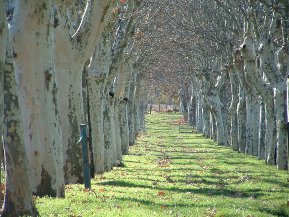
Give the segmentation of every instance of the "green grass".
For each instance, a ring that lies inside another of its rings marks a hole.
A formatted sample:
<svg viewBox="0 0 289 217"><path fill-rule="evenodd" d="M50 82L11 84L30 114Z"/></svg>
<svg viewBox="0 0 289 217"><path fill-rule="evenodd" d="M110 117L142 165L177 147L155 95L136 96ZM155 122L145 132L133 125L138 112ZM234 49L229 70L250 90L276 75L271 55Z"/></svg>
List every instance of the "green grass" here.
<svg viewBox="0 0 289 217"><path fill-rule="evenodd" d="M144 216L179 216L227 216L231 217L240 216L284 216L289 216L289 208L287 204L289 193L288 175L286 171L279 171L273 166L265 165L263 161L259 161L252 157L234 152L229 148L216 145L212 140L204 138L201 134L183 133L178 133L178 127L174 122L179 119L179 115L154 113L147 116L147 133L139 137L137 144L130 148L130 155L124 157L124 167L116 168L112 171L92 180L92 191L85 192L82 185L70 185L66 187L66 199L42 198L36 198L36 205L41 216L102 216L106 217L129 216L137 217Z"/></svg>

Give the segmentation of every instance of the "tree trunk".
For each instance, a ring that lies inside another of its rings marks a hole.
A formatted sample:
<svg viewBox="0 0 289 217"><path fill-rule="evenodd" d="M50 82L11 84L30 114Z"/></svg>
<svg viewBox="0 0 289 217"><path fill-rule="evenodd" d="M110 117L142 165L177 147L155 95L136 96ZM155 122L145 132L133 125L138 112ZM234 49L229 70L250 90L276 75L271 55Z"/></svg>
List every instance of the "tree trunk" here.
<svg viewBox="0 0 289 217"><path fill-rule="evenodd" d="M134 106L135 106L134 102L136 85L136 78L137 76L135 72L132 76L132 80L130 85L130 89L128 97L129 104L128 105L128 119L129 137L129 146L130 146L134 145L135 141L136 130L135 127L135 115Z"/></svg>
<svg viewBox="0 0 289 217"><path fill-rule="evenodd" d="M230 138L231 136L230 144L233 149L233 150L238 151L239 147L238 146L238 123L237 110L238 98L239 84L237 74L232 70L234 69L228 69L230 70L229 73L231 88L231 103L229 108L228 117L229 122L230 126Z"/></svg>
<svg viewBox="0 0 289 217"><path fill-rule="evenodd" d="M64 197L63 162L61 149L62 145L62 141L58 110L57 83L55 79L54 60L54 37L52 28L53 18L52 1L33 1L19 1L14 11L13 24L10 29L12 39L13 52L15 59L15 68L18 79L19 97L20 104L23 108L22 113L22 120L24 132L24 141L26 146L29 162L31 187L33 192L40 196L48 195L60 197Z"/></svg>
<svg viewBox="0 0 289 217"><path fill-rule="evenodd" d="M127 101L123 100L120 103L120 111L119 116L120 130L121 138L122 144L121 142L122 148L122 153L125 154L123 155L128 154L129 148L129 137L128 120L128 114Z"/></svg>
<svg viewBox="0 0 289 217"><path fill-rule="evenodd" d="M91 125L91 138L93 150L93 156L95 172L96 174L100 174L104 173L104 147L103 114L104 113L103 106L103 82L99 79L95 78L92 74L88 80L88 88L90 103L90 108L89 113L90 111Z"/></svg>
<svg viewBox="0 0 289 217"><path fill-rule="evenodd" d="M240 85L239 88L239 100L237 108L238 127L238 145L239 149L238 151L242 153L245 153L246 145L246 99L244 95L245 95L242 87Z"/></svg>
<svg viewBox="0 0 289 217"><path fill-rule="evenodd" d="M258 111L259 109L258 104L256 101L255 97L251 95L247 95L246 100L246 145L245 152L246 154L255 155L256 157L257 153L256 154L254 150L258 147L258 135L259 137L258 128L259 130L258 123L259 123L258 118ZM257 122L257 126L256 124Z"/></svg>
<svg viewBox="0 0 289 217"><path fill-rule="evenodd" d="M286 120L286 83L282 81L282 82L278 84L276 89L275 90L275 94L276 116L277 136L277 168L283 170L289 169L288 168L288 154L287 141Z"/></svg>
<svg viewBox="0 0 289 217"><path fill-rule="evenodd" d="M200 97L198 97L197 114L197 128L198 132L203 132L208 138L209 136L209 131L206 130L209 130L209 118L208 114L209 110L205 110L204 100Z"/></svg>
<svg viewBox="0 0 289 217"><path fill-rule="evenodd" d="M112 152L112 156L111 161L112 161L112 165L115 166L117 162L117 147L115 135L116 135L116 131L115 114L115 97L113 96L114 97L109 97L109 110L110 110L109 114L110 118L109 116L110 131L112 132L110 132Z"/></svg>
<svg viewBox="0 0 289 217"><path fill-rule="evenodd" d="M259 134L258 152L258 159L263 160L265 159L265 147L266 141L265 143L266 133L266 127L265 114L266 112L265 105L262 101L260 104L260 117Z"/></svg>
<svg viewBox="0 0 289 217"><path fill-rule="evenodd" d="M116 158L117 162L123 161L122 160L122 147L121 132L120 128L122 127L120 124L120 115L121 109L120 105L121 103L119 98L118 97L115 101L114 108L114 123L113 123L115 130L115 136L116 154Z"/></svg>
<svg viewBox="0 0 289 217"><path fill-rule="evenodd" d="M207 102L203 102L202 104L204 105L203 110L203 117L202 117L204 125L203 130L203 132L207 138L210 138L211 134L210 119L210 113L209 104L208 106Z"/></svg>
<svg viewBox="0 0 289 217"><path fill-rule="evenodd" d="M105 171L110 171L112 168L113 164L112 159L114 158L113 147L112 131L111 124L112 126L111 115L111 110L110 106L112 105L110 103L111 99L109 99L115 97L112 95L111 97L109 94L109 85L106 84L105 86L104 93L104 100L103 125L104 143L105 147L104 156L104 167Z"/></svg>
<svg viewBox="0 0 289 217"><path fill-rule="evenodd" d="M0 128L0 167L5 169L4 155L4 151L2 139L3 131L3 125L4 103L3 105L4 97L4 76L5 58L6 52L7 32L7 25L5 8L4 1L1 1L0 4L0 121L1 119ZM2 208L3 200L4 196L0 190L0 205ZM1 170L0 168L0 178L1 176L2 168ZM2 185L1 181L1 177L0 180L0 185Z"/></svg>
<svg viewBox="0 0 289 217"><path fill-rule="evenodd" d="M129 106L131 103L130 99L129 101L129 97L131 90L131 85L133 77L133 72L132 65L129 61L128 64L126 66L126 70L128 74L124 85L123 97L121 101L120 102L120 117L119 115L120 121L119 119L120 125L120 129L122 144L122 153L124 154L128 154L129 148L129 119L129 113L128 115Z"/></svg>
<svg viewBox="0 0 289 217"><path fill-rule="evenodd" d="M54 22L55 33L56 37L55 43L56 59L55 63L57 74L57 79L59 83L59 97L62 99L59 104L60 117L63 140L63 151L65 178L65 183L83 183L82 171L81 146L77 143L80 134L79 129L79 125L84 122L83 99L81 90L82 78L82 70L85 63L92 55L97 42L99 39L105 23L105 16L109 10L110 6L111 0L103 0L87 1L87 6L79 26L71 37L71 30L74 31L70 24L71 20L67 17L67 1L55 0L54 9L56 12L54 21L59 21L56 23Z"/></svg>
<svg viewBox="0 0 289 217"><path fill-rule="evenodd" d="M286 84L286 76L288 76L289 62L289 57L288 52L289 48L288 43L288 29L289 23L288 21L289 13L287 10L287 18L283 19L283 26L282 30L283 34L283 46L277 54L278 60L278 71L275 71L279 74L274 95L275 99L276 115L277 137L277 169L288 169L288 137L287 139L288 133L286 129L285 123L288 123L287 114L286 114L288 107L288 103L286 109L286 98L288 98L288 91L286 94L286 89L288 84ZM289 5L287 2L287 6Z"/></svg>
<svg viewBox="0 0 289 217"><path fill-rule="evenodd" d="M83 106L82 83L82 65L73 65L79 63L69 63L65 64L58 62L61 59L58 59L56 65L57 72L56 76L59 83L59 97L61 100L59 104L59 111L60 115L61 125L63 144L63 154L64 166L65 182L66 184L73 183L83 183L82 166L82 158L81 147L78 143L80 136L79 125L85 122Z"/></svg>
<svg viewBox="0 0 289 217"><path fill-rule="evenodd" d="M28 162L23 137L21 114L18 98L17 87L16 83L13 59L12 60L13 54L12 49L9 44L8 52L4 74L4 144L6 171L6 189L3 209L1 215L3 217L9 217L29 215L36 216L37 212L34 206L33 201L29 178ZM0 10L4 6L0 4Z"/></svg>
<svg viewBox="0 0 289 217"><path fill-rule="evenodd" d="M247 84L247 95L248 95L250 90L255 94L261 96L263 101L266 103L266 136L267 134L266 142L267 162L271 164L275 161L273 156L274 156L276 145L276 141L274 138L274 132L275 128L274 119L275 114L274 113L273 90L271 86L262 79L256 67L256 54L254 45L254 41L250 29L246 32L246 36L240 50L244 58L244 68L245 76L246 80L243 82ZM249 133L251 138L252 138L248 153L252 153L254 156L258 152L256 146L256 138L257 129L256 122L252 122L253 118L249 118L248 121L252 121L247 125L252 125L252 133ZM247 108L249 112L253 113L257 113L259 109L257 108L256 99L254 103L251 95L248 102ZM267 56L261 53L261 68L263 68L265 73L264 63L262 63Z"/></svg>
<svg viewBox="0 0 289 217"><path fill-rule="evenodd" d="M208 97L209 103L211 107L212 114L214 117L214 121L216 121L216 129L214 126L214 130L216 130L217 134L217 140L219 145L227 145L227 139L225 133L224 121L221 109L221 102L218 96L213 95L215 96L210 96ZM213 124L215 124L214 122Z"/></svg>

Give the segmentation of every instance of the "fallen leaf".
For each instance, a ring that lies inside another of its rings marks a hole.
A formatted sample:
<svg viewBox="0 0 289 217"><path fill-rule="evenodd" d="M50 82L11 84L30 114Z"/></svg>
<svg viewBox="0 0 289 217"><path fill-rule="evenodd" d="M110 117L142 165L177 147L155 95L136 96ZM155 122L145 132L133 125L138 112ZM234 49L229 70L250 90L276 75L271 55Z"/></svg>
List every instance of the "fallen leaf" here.
<svg viewBox="0 0 289 217"><path fill-rule="evenodd" d="M99 191L100 192L102 193L106 191L104 188L100 188Z"/></svg>
<svg viewBox="0 0 289 217"><path fill-rule="evenodd" d="M165 192L161 191L159 193L158 191L158 196L162 196L165 195Z"/></svg>
<svg viewBox="0 0 289 217"><path fill-rule="evenodd" d="M160 207L161 209L165 209L168 208L164 205L161 205Z"/></svg>

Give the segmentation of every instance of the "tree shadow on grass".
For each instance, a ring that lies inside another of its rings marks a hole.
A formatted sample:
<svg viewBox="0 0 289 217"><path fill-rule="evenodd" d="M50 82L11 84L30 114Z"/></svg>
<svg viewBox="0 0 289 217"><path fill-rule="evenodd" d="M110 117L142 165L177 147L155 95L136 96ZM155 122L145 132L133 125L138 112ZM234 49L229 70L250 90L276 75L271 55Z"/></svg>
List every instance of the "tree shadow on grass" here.
<svg viewBox="0 0 289 217"><path fill-rule="evenodd" d="M284 217L289 217L289 210L284 204L284 206L280 206L279 209L275 209L277 208L273 209L265 208L266 207L259 208L259 211L263 213L270 214L270 216L273 215L273 216Z"/></svg>
<svg viewBox="0 0 289 217"><path fill-rule="evenodd" d="M102 182L101 185L108 186L120 187L137 188L156 189L164 191L168 191L178 193L189 193L205 195L210 196L222 196L234 198L256 198L260 197L264 195L259 189L252 189L245 191L247 192L242 192L237 190L233 190L221 188L217 189L211 188L197 188L199 189L191 188L184 188L170 187L166 188L158 186L153 186L141 184L134 184L130 182L122 181L109 181L105 182Z"/></svg>
<svg viewBox="0 0 289 217"><path fill-rule="evenodd" d="M289 187L289 183L287 181L285 182L286 181L282 182L277 180L273 178L271 179L263 179L263 181L264 181L271 184L277 185L281 187L288 188Z"/></svg>
<svg viewBox="0 0 289 217"><path fill-rule="evenodd" d="M192 204L186 203L188 204L180 203L169 204L166 202L161 202L161 201L157 203L150 200L135 198L129 198L119 197L118 200L123 201L133 202L148 206L149 207L151 207L151 209L154 209L153 205L154 206L158 206L165 205L167 208L172 207L184 207L189 208L187 207L195 206L195 205L191 203Z"/></svg>

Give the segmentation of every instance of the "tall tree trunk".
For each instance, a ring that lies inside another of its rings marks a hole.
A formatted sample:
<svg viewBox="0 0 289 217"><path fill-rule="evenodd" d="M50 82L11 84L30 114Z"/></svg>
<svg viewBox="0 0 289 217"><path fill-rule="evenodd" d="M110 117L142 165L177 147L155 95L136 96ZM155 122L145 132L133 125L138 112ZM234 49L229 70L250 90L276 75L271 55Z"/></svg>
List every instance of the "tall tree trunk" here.
<svg viewBox="0 0 289 217"><path fill-rule="evenodd" d="M132 64L129 62L130 63L126 64L126 68L128 75L125 82L124 87L123 96L121 101L120 102L120 117L119 115L120 121L119 119L120 125L120 129L122 144L122 153L124 154L128 154L129 148L129 116L128 112L129 108L129 103L130 105L131 101L129 101L129 97L131 89L130 90L133 77L133 73Z"/></svg>
<svg viewBox="0 0 289 217"><path fill-rule="evenodd" d="M217 138L216 136L219 145L227 145L227 141L225 129L224 124L224 120L221 109L221 102L219 98L215 94L214 96L210 96L208 97L209 103L211 107L212 114L216 122L214 123L214 119L212 123L213 125L216 123L216 127L214 126L214 132L216 129L217 134Z"/></svg>
<svg viewBox="0 0 289 217"><path fill-rule="evenodd" d="M113 124L115 129L115 137L116 153L116 157L117 163L121 161L122 159L122 144L120 128L123 127L120 124L120 114L121 110L120 105L120 99L118 98L115 99L114 110L114 120Z"/></svg>
<svg viewBox="0 0 289 217"><path fill-rule="evenodd" d="M81 150L81 146L77 143L80 136L79 125L85 122L83 106L82 83L82 65L73 65L77 63L63 63L61 59L56 59L56 66L57 72L56 76L59 83L59 97L61 100L59 104L59 111L60 115L61 125L63 144L63 155L64 165L65 183L83 183Z"/></svg>
<svg viewBox="0 0 289 217"><path fill-rule="evenodd" d="M55 64L57 73L57 79L59 83L59 97L62 99L59 104L60 117L63 140L63 151L65 178L66 183L83 183L82 171L81 148L77 142L79 139L79 125L84 121L83 98L81 90L82 78L82 69L87 60L92 56L96 43L99 39L104 27L105 21L105 17L110 8L111 0L103 0L87 1L87 6L79 26L71 37L71 21L67 15L67 1L56 0L54 5L55 15L55 21L59 21L54 24L56 38L55 42L56 58Z"/></svg>
<svg viewBox="0 0 289 217"><path fill-rule="evenodd" d="M3 126L4 102L3 104L4 98L4 77L5 57L6 52L7 32L7 27L6 14L5 10L4 1L1 1L0 4L0 122L1 120L0 127L0 165L1 169L3 164L3 168L5 168L4 155L4 149L2 141L3 130ZM2 208L3 200L3 196L1 191L0 193L0 205ZM1 177L2 168L0 171L0 177ZM0 186L1 184L2 186L1 180L0 178Z"/></svg>
<svg viewBox="0 0 289 217"><path fill-rule="evenodd" d="M113 149L112 129L111 128L112 121L111 120L111 110L110 106L112 105L110 103L111 99L109 99L114 97L112 94L110 97L109 92L109 85L106 84L104 90L104 101L103 120L103 124L104 144L105 149L104 154L104 167L105 171L110 171L112 168L112 160L114 156Z"/></svg>
<svg viewBox="0 0 289 217"><path fill-rule="evenodd" d="M125 100L123 99L120 103L120 112L119 116L120 128L121 139L122 143L121 142L122 148L122 153L125 154L123 155L128 154L129 148L129 136L128 119L128 115L127 100ZM127 98L126 98L124 99L129 99Z"/></svg>
<svg viewBox="0 0 289 217"><path fill-rule="evenodd" d="M286 121L286 84L285 82L280 82L275 90L275 97L276 113L277 139L277 168L283 170L284 170L288 169L288 153L287 142Z"/></svg>
<svg viewBox="0 0 289 217"><path fill-rule="evenodd" d="M34 206L29 179L28 161L23 138L22 122L21 117L20 105L19 105L17 88L15 76L13 54L10 42L9 44L4 74L4 145L6 169L6 189L3 209L1 215L3 217L9 217L29 215L36 216L37 212ZM3 11L3 5L0 4L1 13Z"/></svg>
<svg viewBox="0 0 289 217"><path fill-rule="evenodd" d="M246 143L246 100L245 95L243 89L240 84L239 89L239 100L237 108L238 127L238 145L239 149L238 151L242 153L245 153Z"/></svg>
<svg viewBox="0 0 289 217"><path fill-rule="evenodd" d="M238 121L237 112L238 98L239 84L237 75L233 70L232 68L228 68L229 72L230 81L231 87L231 103L229 108L228 117L229 123L227 124L230 124L230 138L231 136L230 144L233 149L233 150L237 151L239 150L238 135Z"/></svg>
<svg viewBox="0 0 289 217"><path fill-rule="evenodd" d="M263 160L265 159L265 147L266 141L265 143L266 133L266 127L265 114L266 112L265 105L262 101L260 104L260 117L259 134L258 152L258 159Z"/></svg>
<svg viewBox="0 0 289 217"><path fill-rule="evenodd" d="M135 141L136 130L135 127L135 119L134 102L135 94L136 84L136 80L137 76L135 72L132 76L132 81L130 85L130 89L128 97L128 115L129 113L128 119L129 137L129 146L130 146L134 145Z"/></svg>
<svg viewBox="0 0 289 217"><path fill-rule="evenodd" d="M258 104L254 96L250 95L247 95L246 100L246 144L245 153L247 154L254 155L256 156L257 154L255 150L257 150L258 144L258 135L259 137L258 128L259 130L258 124L259 122L258 117L259 119L258 113L259 109ZM257 122L257 126L256 124Z"/></svg>
<svg viewBox="0 0 289 217"><path fill-rule="evenodd" d="M105 152L104 129L104 107L107 99L105 94L105 82L109 73L109 70L112 60L110 55L107 55L107 51L111 49L112 44L112 40L107 40L111 34L108 29L108 25L106 25L103 34L98 42L89 66L88 86L88 90L90 99L90 106L91 128L91 137L93 149L94 162L95 166L95 170L96 174L100 174L104 173L105 169Z"/></svg>
<svg viewBox="0 0 289 217"><path fill-rule="evenodd" d="M64 197L63 164L61 146L62 148L62 139L59 119L57 89L58 91L57 81L55 80L54 59L54 37L52 27L53 19L52 0L46 1L42 0L36 1L31 0L29 1L19 1L14 11L13 24L10 29L13 49L13 53L15 57L15 68L18 79L19 97L19 101L23 108L22 113L22 120L24 132L24 140L26 147L29 161L30 175L30 179L32 190L35 194L42 196L46 195Z"/></svg>
<svg viewBox="0 0 289 217"><path fill-rule="evenodd" d="M242 82L248 84L244 86L249 86L247 89L247 95L249 94L249 90L253 91L253 93L260 95L262 99L266 104L266 149L267 157L266 162L271 164L275 163L274 156L276 145L276 140L274 136L275 127L274 120L274 107L273 90L271 86L262 79L256 67L256 55L252 33L250 29L247 30L246 35L240 49L244 58L244 68L245 76L246 80ZM251 118L246 119L251 122L249 125L251 124L253 128L250 130L253 130L251 134L250 133L252 139L248 150L250 154L252 149L252 154L256 155L256 147L255 147L258 142L258 138L256 143L256 132L258 136L256 122L252 122L253 119ZM256 107L256 99L253 103L253 98L246 97L251 101L247 103L248 110L251 114L256 113L260 110ZM261 58L261 68L264 68L262 62L267 57L269 57L262 53ZM255 120L257 122L257 116Z"/></svg>
<svg viewBox="0 0 289 217"><path fill-rule="evenodd" d="M89 158L90 172L92 179L95 175L95 168L93 151L92 138L92 132L90 106L90 101L88 81L88 77L89 69L88 67L90 62L88 61L85 65L83 70L82 81L82 88L83 102L83 106L85 121L84 123L86 124L88 132L87 135L88 150Z"/></svg>
<svg viewBox="0 0 289 217"><path fill-rule="evenodd" d="M90 105L90 111L89 109L91 121L91 138L93 150L93 156L95 172L96 174L100 174L104 173L104 144L103 121L103 112L104 114L103 105L103 81L100 79L95 78L93 75L89 77L88 81Z"/></svg>
<svg viewBox="0 0 289 217"><path fill-rule="evenodd" d="M289 48L288 41L288 29L285 28L289 26L288 18L287 16L287 20L283 19L283 44L282 48L278 51L277 55L278 59L278 68L276 72L278 76L276 87L274 91L275 104L276 110L276 115L277 137L277 169L288 169L288 141L286 128L285 123L288 122L286 114L286 98L289 96L286 96L286 76L288 72L289 66L289 57L288 52Z"/></svg>

